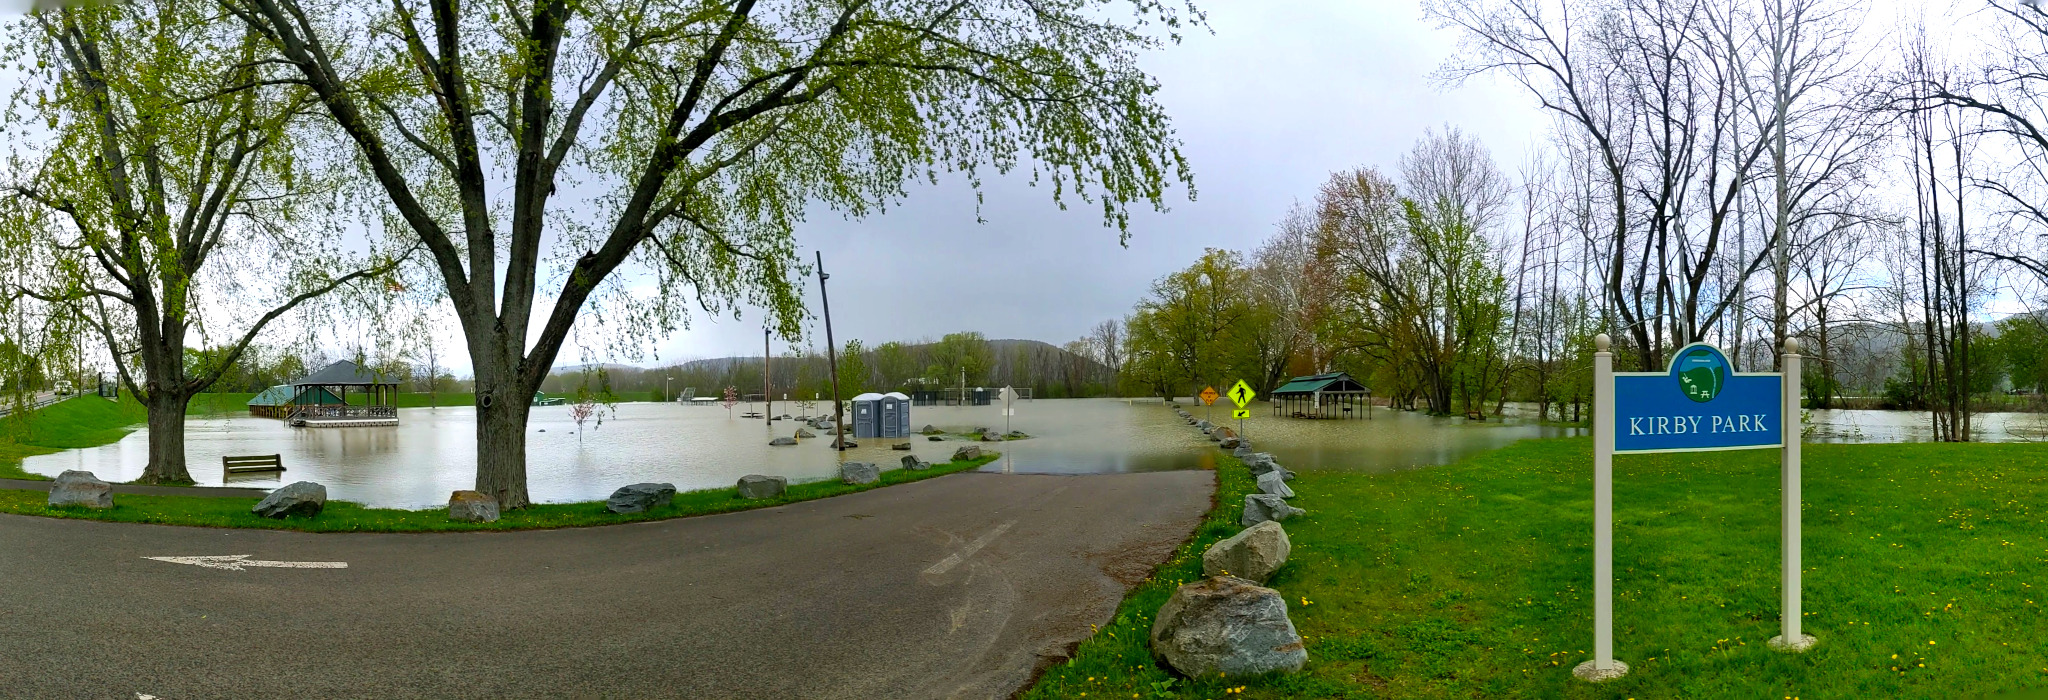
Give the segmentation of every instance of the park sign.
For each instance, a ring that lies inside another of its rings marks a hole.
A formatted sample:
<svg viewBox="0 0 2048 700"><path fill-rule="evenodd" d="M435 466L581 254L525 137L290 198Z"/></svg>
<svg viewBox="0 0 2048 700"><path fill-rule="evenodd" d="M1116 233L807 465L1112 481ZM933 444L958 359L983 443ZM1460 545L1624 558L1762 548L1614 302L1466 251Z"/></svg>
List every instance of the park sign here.
<svg viewBox="0 0 2048 700"><path fill-rule="evenodd" d="M1594 658L1573 668L1574 676L1596 682L1624 676L1630 668L1613 656L1612 463L1615 453L1629 454L1781 448L1781 624L1782 634L1768 641L1771 648L1801 652L1816 642L1801 631L1800 416L1797 381L1801 363L1796 342L1788 337L1781 357L1784 373L1740 373L1717 347L1697 342L1678 349L1664 372L1614 373L1608 335L1595 336L1594 370L1593 477Z"/></svg>
<svg viewBox="0 0 2048 700"><path fill-rule="evenodd" d="M1666 372L1615 373L1614 453L1643 453L1773 448L1782 446L1783 421L1782 376L1777 373L1738 373L1721 350L1705 343L1693 343L1677 350Z"/></svg>

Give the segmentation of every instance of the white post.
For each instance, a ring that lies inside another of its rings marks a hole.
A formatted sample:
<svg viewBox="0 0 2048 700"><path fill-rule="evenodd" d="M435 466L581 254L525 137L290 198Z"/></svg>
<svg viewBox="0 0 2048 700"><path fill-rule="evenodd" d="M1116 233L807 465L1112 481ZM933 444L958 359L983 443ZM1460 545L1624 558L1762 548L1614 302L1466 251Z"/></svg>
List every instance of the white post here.
<svg viewBox="0 0 2048 700"><path fill-rule="evenodd" d="M1768 641L1771 648L1802 653L1818 640L1802 633L1801 576L1801 500L1800 451L1802 436L1800 396L1801 380L1801 362L1796 339L1788 337L1784 341L1782 386L1782 454L1781 477L1782 503L1781 538L1783 551L1782 568L1782 635Z"/></svg>
<svg viewBox="0 0 2048 700"><path fill-rule="evenodd" d="M1619 678L1627 673L1629 666L1613 658L1612 621L1612 461L1614 442L1614 384L1610 338L1604 334L1595 335L1593 436L1594 442L1594 622L1595 629L1594 659L1577 666L1573 672L1580 679L1596 682Z"/></svg>

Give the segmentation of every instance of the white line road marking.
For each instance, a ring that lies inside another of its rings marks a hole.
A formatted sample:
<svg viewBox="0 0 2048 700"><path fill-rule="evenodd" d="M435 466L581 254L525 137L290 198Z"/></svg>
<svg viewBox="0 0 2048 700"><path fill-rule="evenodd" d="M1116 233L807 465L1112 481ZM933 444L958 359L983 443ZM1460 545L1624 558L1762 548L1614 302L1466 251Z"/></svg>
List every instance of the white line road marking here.
<svg viewBox="0 0 2048 700"><path fill-rule="evenodd" d="M142 557L146 559L242 572L247 567L286 568L317 568L334 569L347 568L347 562L295 562L256 560L247 559L250 555L239 555L166 557Z"/></svg>
<svg viewBox="0 0 2048 700"><path fill-rule="evenodd" d="M964 548L925 570L926 575L942 575L959 564L1005 532L1015 524L1015 519L1002 524L972 541Z"/></svg>

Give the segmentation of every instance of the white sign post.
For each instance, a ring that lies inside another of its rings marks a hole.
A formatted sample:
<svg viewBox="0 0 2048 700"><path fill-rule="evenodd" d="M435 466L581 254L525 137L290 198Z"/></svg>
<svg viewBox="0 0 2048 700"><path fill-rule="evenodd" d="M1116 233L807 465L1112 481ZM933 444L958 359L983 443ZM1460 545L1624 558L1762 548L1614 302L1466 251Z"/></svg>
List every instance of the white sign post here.
<svg viewBox="0 0 2048 700"><path fill-rule="evenodd" d="M1595 336L1594 370L1594 658L1575 667L1572 673L1583 680L1599 682L1624 676L1630 668L1613 657L1612 462L1615 452L1647 453L1781 448L1782 526L1782 635L1768 641L1772 648L1797 652L1811 647L1816 640L1800 631L1800 446L1801 424L1799 396L1801 361L1795 340L1786 339L1782 373L1738 373L1716 347L1698 343L1677 349L1667 372L1614 373L1608 335ZM1628 383L1628 405L1617 404L1617 384ZM1767 419L1775 411L1778 421Z"/></svg>
<svg viewBox="0 0 2048 700"><path fill-rule="evenodd" d="M1615 425L1614 416L1614 386L1609 336L1601 333L1595 337L1594 428L1594 604L1595 630L1594 659L1576 666L1574 674L1583 679L1596 682L1617 678L1627 673L1629 666L1613 658L1612 621L1612 489L1611 480Z"/></svg>
<svg viewBox="0 0 2048 700"><path fill-rule="evenodd" d="M1802 357L1798 353L1797 340L1788 337L1782 354L1786 384L1784 395L1784 433L1781 475L1782 507L1782 609L1781 620L1782 634L1768 641L1771 648L1797 652L1804 651L1817 642L1816 638L1802 633L1801 568L1801 457L1800 450L1802 431L1798 389Z"/></svg>

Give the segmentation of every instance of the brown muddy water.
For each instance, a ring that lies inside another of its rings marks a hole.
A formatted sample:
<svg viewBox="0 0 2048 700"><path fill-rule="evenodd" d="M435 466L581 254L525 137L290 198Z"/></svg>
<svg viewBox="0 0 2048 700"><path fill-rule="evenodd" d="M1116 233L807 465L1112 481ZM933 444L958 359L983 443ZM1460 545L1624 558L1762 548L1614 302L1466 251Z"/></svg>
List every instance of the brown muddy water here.
<svg viewBox="0 0 2048 700"><path fill-rule="evenodd" d="M646 481L669 482L684 490L731 486L743 474L787 475L794 483L835 477L838 461L870 461L894 469L905 452L890 450L888 443L908 441L914 455L944 462L961 443L957 437L934 443L919 435L902 440L867 440L841 458L822 436L792 447L768 447L769 439L793 434L797 422L737 418L750 408L628 402L579 435L565 407L535 407L527 436L530 492L540 502L601 500L620 485ZM201 484L267 487L307 479L327 486L331 498L384 507L426 508L444 504L450 492L473 486L475 458L474 415L470 408L401 409L399 427L295 429L275 420L244 415L195 418L187 422L187 455L192 476ZM1214 445L1161 404L1118 399L1019 401L1007 424L999 406L912 408L912 425L932 424L956 433L979 427L1022 430L1034 438L991 445L1005 456L984 469L1025 473L1103 473L1202 468L1213 461ZM1522 423L1474 422L1379 410L1373 420L1313 421L1272 417L1260 402L1242 426L1259 451L1271 452L1291 469L1379 471L1440 464L1526 438L1577 434L1581 431ZM136 478L146 463L146 433L139 431L114 444L27 458L23 468L46 476L79 468L116 482ZM280 454L288 470L280 477L238 477L224 482L219 465L223 455ZM777 412L801 413L803 409L778 403Z"/></svg>

